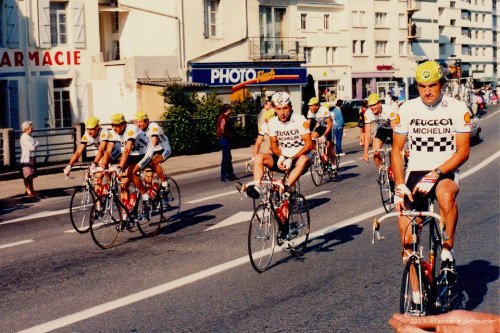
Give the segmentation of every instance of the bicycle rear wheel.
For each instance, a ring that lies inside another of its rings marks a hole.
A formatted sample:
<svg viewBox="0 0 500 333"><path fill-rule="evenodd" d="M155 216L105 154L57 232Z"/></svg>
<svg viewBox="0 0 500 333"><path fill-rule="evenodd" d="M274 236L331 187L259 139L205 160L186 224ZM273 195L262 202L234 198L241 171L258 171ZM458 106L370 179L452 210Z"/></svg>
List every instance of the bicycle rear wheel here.
<svg viewBox="0 0 500 333"><path fill-rule="evenodd" d="M449 312L452 308L453 295L452 294L452 289L450 286L446 275L441 273L441 258L442 246L440 242L438 244L435 240L436 244L435 243L434 247L435 256L433 268L433 278L434 276L433 285L436 295L435 304L437 314L444 313Z"/></svg>
<svg viewBox="0 0 500 333"><path fill-rule="evenodd" d="M323 165L319 153L315 151L313 151L312 156L310 169L313 182L317 187L321 184L324 174L323 169Z"/></svg>
<svg viewBox="0 0 500 333"><path fill-rule="evenodd" d="M394 207L393 202L393 194L391 190L391 186L389 181L388 174L386 170L381 170L379 174L379 178L378 180L380 191L381 198L383 206L386 212L389 213L393 208Z"/></svg>
<svg viewBox="0 0 500 333"><path fill-rule="evenodd" d="M430 297L430 285L423 268L420 263L420 259L414 256L410 256L404 267L400 296L400 314L408 314L416 316L424 316L432 312L431 310L432 304Z"/></svg>
<svg viewBox="0 0 500 333"><path fill-rule="evenodd" d="M136 220L137 226L141 234L146 237L151 237L157 235L159 232L163 222L164 222L163 209L163 197L160 191L160 195L157 195L153 198L146 202L142 201L139 196L137 200L137 218Z"/></svg>
<svg viewBox="0 0 500 333"><path fill-rule="evenodd" d="M275 214L269 204L260 204L255 210L249 225L248 240L248 249L250 261L253 268L260 273L264 272L269 266L272 260L276 239L276 228L277 222Z"/></svg>
<svg viewBox="0 0 500 333"><path fill-rule="evenodd" d="M113 247L118 238L119 235L123 228L121 207L117 198L113 197L104 196L94 202L91 213L90 224L90 230L92 238L99 247L106 249Z"/></svg>
<svg viewBox="0 0 500 333"><path fill-rule="evenodd" d="M94 196L90 190L86 186L75 188L75 189L71 197L70 204L70 220L73 227L77 232L82 234L88 232L90 229L90 216L93 204L94 204Z"/></svg>
<svg viewBox="0 0 500 333"><path fill-rule="evenodd" d="M179 214L181 207L181 194L180 189L176 181L170 177L166 177L167 181L169 185L169 189L161 192L162 200L162 206L163 218L165 222L169 222L175 217Z"/></svg>
<svg viewBox="0 0 500 333"><path fill-rule="evenodd" d="M301 256L305 251L309 236L310 228L310 219L309 210L306 199L302 194L295 192L290 197L289 233L290 240L289 244L292 249L292 253L296 256Z"/></svg>

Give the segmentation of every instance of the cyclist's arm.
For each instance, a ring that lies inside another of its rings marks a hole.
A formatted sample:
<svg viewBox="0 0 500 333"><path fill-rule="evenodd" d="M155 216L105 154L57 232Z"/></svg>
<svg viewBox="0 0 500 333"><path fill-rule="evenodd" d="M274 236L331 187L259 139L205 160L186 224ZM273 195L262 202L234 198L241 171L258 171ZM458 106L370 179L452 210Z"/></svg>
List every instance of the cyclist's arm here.
<svg viewBox="0 0 500 333"><path fill-rule="evenodd" d="M323 136L326 138L330 133L332 129L333 125L332 121L330 117L328 117L327 119L326 117L327 126L325 132Z"/></svg>
<svg viewBox="0 0 500 333"><path fill-rule="evenodd" d="M278 145L278 141L276 136L270 136L271 146L271 150L274 155L279 156L281 155L281 150L279 146Z"/></svg>
<svg viewBox="0 0 500 333"><path fill-rule="evenodd" d="M395 181L396 186L404 183L403 165L404 165L403 157L402 153L406 140L406 135L402 134L394 133L393 138L392 150L391 157L391 166L394 173Z"/></svg>
<svg viewBox="0 0 500 333"><path fill-rule="evenodd" d="M366 122L365 120L365 124L364 129L365 129L364 134L365 138L364 142L363 159L366 161L368 161L368 152L370 144L371 138L371 122Z"/></svg>
<svg viewBox="0 0 500 333"><path fill-rule="evenodd" d="M301 136L305 143L305 144L300 151L290 158L294 159L292 160L297 160L300 156L308 154L312 149L313 147L313 142L310 133L306 133Z"/></svg>
<svg viewBox="0 0 500 333"><path fill-rule="evenodd" d="M86 147L86 144L82 144L84 143L80 144L75 152L71 158L68 164L71 166L73 166L75 162L79 159L83 152Z"/></svg>
<svg viewBox="0 0 500 333"><path fill-rule="evenodd" d="M107 141L101 141L98 148L96 155L93 162L97 164L106 153L107 147Z"/></svg>
<svg viewBox="0 0 500 333"><path fill-rule="evenodd" d="M390 123L391 128L394 132L395 128L395 120L391 120Z"/></svg>
<svg viewBox="0 0 500 333"><path fill-rule="evenodd" d="M262 135L258 135L254 146L253 152L253 156L255 156L259 153L260 147L261 146L263 141L263 137Z"/></svg>
<svg viewBox="0 0 500 333"><path fill-rule="evenodd" d="M442 172L443 174L448 172L452 172L456 170L464 163L468 160L470 151L470 133L456 133L456 144L457 148L455 153L444 163L438 167Z"/></svg>
<svg viewBox="0 0 500 333"><path fill-rule="evenodd" d="M128 158L132 149L134 143L133 140L128 140L126 144L118 165L122 170L126 164Z"/></svg>

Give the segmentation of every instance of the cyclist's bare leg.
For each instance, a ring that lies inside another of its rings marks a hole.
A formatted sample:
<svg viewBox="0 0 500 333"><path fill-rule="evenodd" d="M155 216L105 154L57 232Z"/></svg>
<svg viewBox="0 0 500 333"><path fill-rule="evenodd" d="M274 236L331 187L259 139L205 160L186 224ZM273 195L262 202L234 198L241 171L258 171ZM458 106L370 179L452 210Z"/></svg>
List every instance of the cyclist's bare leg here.
<svg viewBox="0 0 500 333"><path fill-rule="evenodd" d="M446 232L448 239L444 241L444 248L449 250L453 249L454 237L456 226L458 219L458 210L456 201L456 197L459 191L459 186L453 181L449 179L444 179L438 183L436 189L436 196L439 206L439 211L441 216L443 217L446 228Z"/></svg>
<svg viewBox="0 0 500 333"><path fill-rule="evenodd" d="M309 167L310 162L309 158L305 155L301 155L297 160L295 164L295 166L290 172L288 176L287 181L289 186L293 186L295 183L300 177L302 173L305 169Z"/></svg>
<svg viewBox="0 0 500 333"><path fill-rule="evenodd" d="M402 256L403 264L407 264L406 263L412 251L412 243L411 245L412 232L410 220L408 217L399 217L398 221L402 243ZM412 290L418 292L419 288L417 274L415 268L412 266L410 269L410 283ZM423 222L420 218L418 222Z"/></svg>
<svg viewBox="0 0 500 333"><path fill-rule="evenodd" d="M373 150L377 150L382 148L383 143L380 139L376 138L374 138L372 146ZM381 159L380 152L374 152L373 156L375 164L378 167L376 168L380 168L382 161L381 163Z"/></svg>
<svg viewBox="0 0 500 333"><path fill-rule="evenodd" d="M330 159L331 159L332 165L333 166L335 166L336 162L335 147L334 143L331 141L327 141L326 144L327 150L327 154Z"/></svg>
<svg viewBox="0 0 500 333"><path fill-rule="evenodd" d="M260 153L255 156L253 173L254 181L258 181L259 183L262 179L264 174L264 167L272 168L273 164L273 159L271 154L264 153Z"/></svg>
<svg viewBox="0 0 500 333"><path fill-rule="evenodd" d="M146 190L141 178L138 174L140 170L140 166L136 164L132 164L127 170L127 172L132 179L134 184L139 191L142 196L146 193Z"/></svg>
<svg viewBox="0 0 500 333"><path fill-rule="evenodd" d="M164 159L163 155L159 154L155 154L151 162L151 166L154 171L158 176L160 180L162 183L166 181L166 177L164 173L163 169L161 165L164 161Z"/></svg>

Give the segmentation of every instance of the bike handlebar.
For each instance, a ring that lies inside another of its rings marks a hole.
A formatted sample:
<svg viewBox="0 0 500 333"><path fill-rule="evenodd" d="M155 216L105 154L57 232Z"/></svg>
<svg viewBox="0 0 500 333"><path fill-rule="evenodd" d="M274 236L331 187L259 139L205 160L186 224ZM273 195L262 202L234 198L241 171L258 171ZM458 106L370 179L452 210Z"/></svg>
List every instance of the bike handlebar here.
<svg viewBox="0 0 500 333"><path fill-rule="evenodd" d="M284 191L284 184L279 181L275 180L269 181L264 180L262 181L252 181L246 184L245 186L247 187L252 186L271 185L278 186L280 189L280 191Z"/></svg>
<svg viewBox="0 0 500 333"><path fill-rule="evenodd" d="M367 153L371 154L369 153L380 152L391 152L392 150L392 148L382 148L380 149L371 150Z"/></svg>

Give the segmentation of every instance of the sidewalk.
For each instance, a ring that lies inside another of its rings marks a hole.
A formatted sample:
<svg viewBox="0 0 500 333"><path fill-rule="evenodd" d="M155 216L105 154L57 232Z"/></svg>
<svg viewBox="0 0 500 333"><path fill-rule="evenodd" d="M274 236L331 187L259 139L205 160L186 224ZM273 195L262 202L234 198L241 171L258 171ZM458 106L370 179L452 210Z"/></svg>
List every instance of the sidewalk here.
<svg viewBox="0 0 500 333"><path fill-rule="evenodd" d="M65 178L62 171L66 164L62 164L49 167L49 170L44 170L34 181L35 190L48 198L62 195L65 190L69 189L82 184L83 178L83 171L73 172L69 178ZM165 169L168 175L174 176L213 168L219 168L222 156L220 151L197 155L186 155L169 158L165 164ZM4 199L19 199L23 197L24 189L23 180L19 178L8 180L0 180L0 209L4 204ZM253 146L242 148L232 149L233 164L249 160L252 155ZM347 129L343 139L344 143L353 140L359 140L359 128L355 128Z"/></svg>

